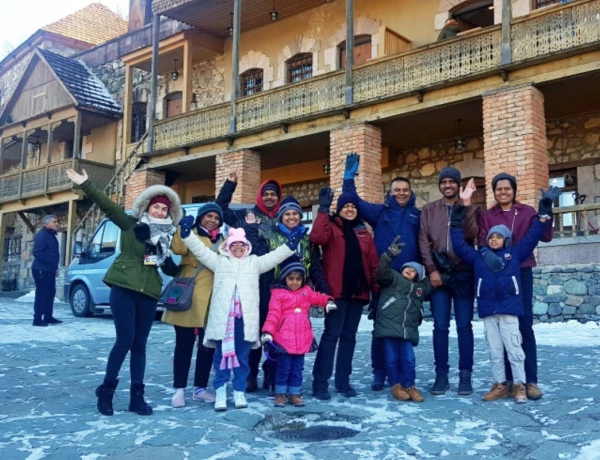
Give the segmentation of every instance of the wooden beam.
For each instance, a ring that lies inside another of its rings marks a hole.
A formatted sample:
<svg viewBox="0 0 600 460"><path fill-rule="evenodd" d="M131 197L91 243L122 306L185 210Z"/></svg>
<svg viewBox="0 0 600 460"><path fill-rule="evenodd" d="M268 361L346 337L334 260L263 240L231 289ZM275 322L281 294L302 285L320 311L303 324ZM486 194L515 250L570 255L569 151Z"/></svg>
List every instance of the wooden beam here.
<svg viewBox="0 0 600 460"><path fill-rule="evenodd" d="M4 151L4 141L2 137L0 137L0 174L4 173L3 172L3 165L4 157L3 159ZM1 266L0 268L0 273L1 271Z"/></svg>
<svg viewBox="0 0 600 460"><path fill-rule="evenodd" d="M512 61L511 36L512 12L512 0L502 0L502 38L501 59L502 65L509 65Z"/></svg>
<svg viewBox="0 0 600 460"><path fill-rule="evenodd" d="M2 273L2 266L4 258L3 256L4 254L4 242L6 226L8 217L8 213L6 212L0 212L0 273Z"/></svg>
<svg viewBox="0 0 600 460"><path fill-rule="evenodd" d="M351 104L354 102L353 93L353 77L354 55L354 0L346 0L346 43L345 76L345 104ZM383 46L383 38L380 36L380 46Z"/></svg>
<svg viewBox="0 0 600 460"><path fill-rule="evenodd" d="M184 86L182 96L182 112L187 113L190 111L193 92L192 91L192 62L193 58L191 45L189 41L185 41L183 49L183 72Z"/></svg>
<svg viewBox="0 0 600 460"><path fill-rule="evenodd" d="M81 140L81 120L82 116L80 111L78 111L75 117L74 126L73 150L73 155L71 156L75 159L79 159L81 155L81 150L80 146Z"/></svg>
<svg viewBox="0 0 600 460"><path fill-rule="evenodd" d="M123 107L123 125L122 129L123 133L122 140L122 158L125 158L127 154L127 146L131 141L131 122L132 112L133 72L133 68L127 65L126 64L125 71L124 100Z"/></svg>
<svg viewBox="0 0 600 460"><path fill-rule="evenodd" d="M25 224L29 230L33 233L35 233L35 228L33 225L24 213L23 211L18 211L17 214Z"/></svg>
<svg viewBox="0 0 600 460"><path fill-rule="evenodd" d="M65 265L68 266L71 261L71 257L73 242L73 233L77 219L77 201L71 200L69 203L68 213L67 228L67 238L65 249Z"/></svg>
<svg viewBox="0 0 600 460"><path fill-rule="evenodd" d="M232 84L231 107L230 129L230 133L235 133L237 130L237 99L239 98L240 90L239 65L240 49L240 36L241 20L242 0L234 0L233 23L232 63Z"/></svg>
<svg viewBox="0 0 600 460"><path fill-rule="evenodd" d="M48 129L47 127L48 132L47 139L47 164L51 163L52 154L53 134L53 125L51 121L48 124Z"/></svg>
<svg viewBox="0 0 600 460"><path fill-rule="evenodd" d="M156 112L158 93L158 68L160 37L160 15L153 15L152 30L151 79L151 84L150 103L148 104L147 121L147 149L149 153L154 151ZM125 130L126 126L131 131L131 104L130 99L124 99L127 103L127 113L124 113L123 141L122 157L127 158L126 144L130 141ZM126 97L131 98L132 87L131 76L127 71L126 78L125 93ZM130 69L129 65L126 69Z"/></svg>
<svg viewBox="0 0 600 460"><path fill-rule="evenodd" d="M23 171L26 167L27 163L27 144L28 146L27 137L27 132L26 128L23 132L22 144L21 149L21 168Z"/></svg>

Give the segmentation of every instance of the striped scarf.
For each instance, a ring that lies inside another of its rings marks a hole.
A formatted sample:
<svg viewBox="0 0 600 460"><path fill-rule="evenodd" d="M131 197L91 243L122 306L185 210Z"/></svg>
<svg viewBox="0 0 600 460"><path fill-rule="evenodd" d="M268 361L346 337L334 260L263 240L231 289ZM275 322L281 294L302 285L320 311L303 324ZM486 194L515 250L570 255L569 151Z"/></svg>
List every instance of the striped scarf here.
<svg viewBox="0 0 600 460"><path fill-rule="evenodd" d="M157 265L162 266L169 254L172 239L176 231L176 226L173 225L173 221L169 216L165 219L157 219L150 216L145 212L138 221L148 225L150 230L150 237L146 242L157 247Z"/></svg>
<svg viewBox="0 0 600 460"><path fill-rule="evenodd" d="M222 343L222 359L220 365L220 370L231 369L241 366L240 365L235 352L235 318L242 318L242 307L237 285L232 296L230 308L228 316L225 334Z"/></svg>

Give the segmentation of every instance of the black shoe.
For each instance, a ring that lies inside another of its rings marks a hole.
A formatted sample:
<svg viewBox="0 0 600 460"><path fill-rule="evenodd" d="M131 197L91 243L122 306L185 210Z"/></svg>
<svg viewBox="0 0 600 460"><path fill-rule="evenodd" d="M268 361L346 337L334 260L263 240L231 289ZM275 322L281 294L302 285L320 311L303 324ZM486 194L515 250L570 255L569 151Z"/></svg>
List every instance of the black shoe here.
<svg viewBox="0 0 600 460"><path fill-rule="evenodd" d="M98 399L97 404L97 408L99 412L103 415L107 416L111 416L114 414L113 407L113 398L116 388L118 384L118 380L113 383L104 381L104 383L96 388L95 393Z"/></svg>
<svg viewBox="0 0 600 460"><path fill-rule="evenodd" d="M357 392L349 385L347 387L337 388L335 390L343 396L349 398L357 396Z"/></svg>
<svg viewBox="0 0 600 460"><path fill-rule="evenodd" d="M313 387L313 397L319 400L329 400L331 399L331 395L327 389L314 389Z"/></svg>
<svg viewBox="0 0 600 460"><path fill-rule="evenodd" d="M441 395L445 394L450 387L449 383L448 376L444 374L438 374L433 385L430 390L431 395Z"/></svg>
<svg viewBox="0 0 600 460"><path fill-rule="evenodd" d="M374 374L373 376L373 380L371 385L371 389L374 391L381 391L384 389L385 385L385 375Z"/></svg>
<svg viewBox="0 0 600 460"><path fill-rule="evenodd" d="M458 392L457 390L458 395L471 395L473 392L471 373L471 371L465 370L461 370L459 373L459 379Z"/></svg>
<svg viewBox="0 0 600 460"><path fill-rule="evenodd" d="M257 391L258 389L257 377L251 377L249 376L246 381L247 382L246 393L253 393Z"/></svg>
<svg viewBox="0 0 600 460"><path fill-rule="evenodd" d="M61 324L64 322L61 320L59 320L53 317L49 317L51 318L46 318L45 321L46 322L51 325Z"/></svg>
<svg viewBox="0 0 600 460"><path fill-rule="evenodd" d="M32 325L34 326L45 327L49 325L48 322L45 321L40 319L34 319Z"/></svg>
<svg viewBox="0 0 600 460"><path fill-rule="evenodd" d="M130 398L129 411L134 412L140 415L146 416L147 415L151 415L153 412L152 408L145 402L144 397L144 392L145 384L132 384L130 391Z"/></svg>

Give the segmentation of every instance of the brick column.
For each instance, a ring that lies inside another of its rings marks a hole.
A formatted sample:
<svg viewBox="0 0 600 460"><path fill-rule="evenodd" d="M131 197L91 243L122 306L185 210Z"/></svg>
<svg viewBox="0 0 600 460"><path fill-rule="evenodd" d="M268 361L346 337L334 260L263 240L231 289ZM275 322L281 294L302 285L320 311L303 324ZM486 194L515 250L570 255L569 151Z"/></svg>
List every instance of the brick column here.
<svg viewBox="0 0 600 460"><path fill-rule="evenodd" d="M252 204L256 202L256 195L261 183L261 159L259 153L248 149L244 149L238 151L221 154L216 157L216 172L215 179L216 195L217 197L223 184L230 174L237 171L238 173L238 182L236 190L232 200L233 203L243 203Z"/></svg>
<svg viewBox="0 0 600 460"><path fill-rule="evenodd" d="M371 124L362 123L330 131L330 185L335 193L335 199L341 193L346 155L353 152L360 154L360 164L359 175L355 177L355 181L358 193L364 199L370 202L380 203L383 201L382 172L381 168L382 150L381 129Z"/></svg>
<svg viewBox="0 0 600 460"><path fill-rule="evenodd" d="M125 193L125 208L126 210L130 209L138 195L147 188L153 185L165 185L165 175L163 172L152 170L142 170L140 171L135 171L131 176L127 182Z"/></svg>
<svg viewBox="0 0 600 460"><path fill-rule="evenodd" d="M502 171L516 176L518 182L517 199L536 208L540 196L539 187L547 188L549 177L544 99L543 94L531 85L504 89L485 95L483 99L484 159L488 208L495 203L491 182L494 176Z"/></svg>

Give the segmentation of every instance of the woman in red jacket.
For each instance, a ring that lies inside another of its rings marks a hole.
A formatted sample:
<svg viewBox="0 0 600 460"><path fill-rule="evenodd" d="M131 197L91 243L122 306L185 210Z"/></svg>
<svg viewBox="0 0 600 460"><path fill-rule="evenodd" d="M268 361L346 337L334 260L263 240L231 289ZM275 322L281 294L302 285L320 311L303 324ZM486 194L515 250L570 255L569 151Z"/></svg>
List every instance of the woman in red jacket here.
<svg viewBox="0 0 600 460"><path fill-rule="evenodd" d="M378 263L378 258L372 237L358 214L358 198L356 194L342 194L338 199L336 215L329 217L329 210L333 200L333 191L326 187L321 189L319 196L319 211L310 235L310 239L312 243L322 246L325 277L331 294L338 308L325 317L325 328L321 338L313 370L313 394L317 399L326 400L331 398L328 388L328 381L332 374L336 348L339 340L336 363L335 386L337 391L347 397L356 396L356 392L350 385L350 378L357 331L364 305L369 303L371 291L375 289L375 273Z"/></svg>

